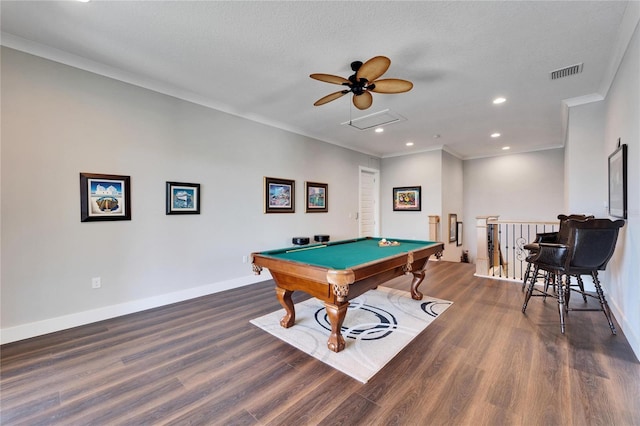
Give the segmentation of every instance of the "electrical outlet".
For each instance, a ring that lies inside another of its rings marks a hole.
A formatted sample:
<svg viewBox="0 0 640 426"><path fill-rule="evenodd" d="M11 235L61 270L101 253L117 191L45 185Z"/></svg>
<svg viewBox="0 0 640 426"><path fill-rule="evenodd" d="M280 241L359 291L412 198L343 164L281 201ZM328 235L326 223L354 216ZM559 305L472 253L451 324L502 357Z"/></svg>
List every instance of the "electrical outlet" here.
<svg viewBox="0 0 640 426"><path fill-rule="evenodd" d="M248 256L243 256L242 263L246 264L248 261Z"/></svg>
<svg viewBox="0 0 640 426"><path fill-rule="evenodd" d="M93 277L91 282L93 290L101 287L101 278L99 277Z"/></svg>

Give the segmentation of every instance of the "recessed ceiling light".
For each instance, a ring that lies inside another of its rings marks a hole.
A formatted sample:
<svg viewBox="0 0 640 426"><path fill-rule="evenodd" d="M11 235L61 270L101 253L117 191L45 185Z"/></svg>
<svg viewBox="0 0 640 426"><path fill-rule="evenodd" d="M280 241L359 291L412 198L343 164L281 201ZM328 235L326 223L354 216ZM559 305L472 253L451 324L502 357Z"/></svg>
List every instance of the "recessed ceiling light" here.
<svg viewBox="0 0 640 426"><path fill-rule="evenodd" d="M380 133L384 132L384 129L380 127L378 128L376 128L375 131L376 133Z"/></svg>
<svg viewBox="0 0 640 426"><path fill-rule="evenodd" d="M496 133L492 133L490 136L493 138L497 138L501 136L501 134L497 132Z"/></svg>
<svg viewBox="0 0 640 426"><path fill-rule="evenodd" d="M509 146L506 146L502 147L502 150L508 150L511 148Z"/></svg>
<svg viewBox="0 0 640 426"><path fill-rule="evenodd" d="M408 142L407 141L406 146L412 146L415 144L412 142Z"/></svg>
<svg viewBox="0 0 640 426"><path fill-rule="evenodd" d="M506 102L506 98L502 97L498 97L493 100L493 104L501 104L505 102Z"/></svg>

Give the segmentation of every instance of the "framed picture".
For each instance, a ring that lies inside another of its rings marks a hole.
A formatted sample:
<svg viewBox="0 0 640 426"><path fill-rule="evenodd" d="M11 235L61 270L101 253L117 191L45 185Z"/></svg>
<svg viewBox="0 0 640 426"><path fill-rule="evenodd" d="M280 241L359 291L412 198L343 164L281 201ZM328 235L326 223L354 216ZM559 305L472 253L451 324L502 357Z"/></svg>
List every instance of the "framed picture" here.
<svg viewBox="0 0 640 426"><path fill-rule="evenodd" d="M457 240L457 215L455 214L449 214L449 242L456 242Z"/></svg>
<svg viewBox="0 0 640 426"><path fill-rule="evenodd" d="M415 186L411 187L393 187L393 211L421 211L421 186Z"/></svg>
<svg viewBox="0 0 640 426"><path fill-rule="evenodd" d="M200 214L200 201L201 197L200 184L176 182L166 182L166 214Z"/></svg>
<svg viewBox="0 0 640 426"><path fill-rule="evenodd" d="M609 215L614 217L627 219L627 145L618 143L618 147L608 158L608 180L609 202Z"/></svg>
<svg viewBox="0 0 640 426"><path fill-rule="evenodd" d="M130 176L125 176L104 174L84 173L80 172L80 200L81 222L125 220L131 220L131 209Z"/></svg>
<svg viewBox="0 0 640 426"><path fill-rule="evenodd" d="M295 213L295 182L292 180L268 177L264 177L264 213Z"/></svg>
<svg viewBox="0 0 640 426"><path fill-rule="evenodd" d="M306 212L309 213L320 212L328 212L328 184L313 182L305 182L306 190Z"/></svg>
<svg viewBox="0 0 640 426"><path fill-rule="evenodd" d="M458 246L462 246L463 242L462 243L463 235L463 223L459 221L457 222L456 235L456 245Z"/></svg>

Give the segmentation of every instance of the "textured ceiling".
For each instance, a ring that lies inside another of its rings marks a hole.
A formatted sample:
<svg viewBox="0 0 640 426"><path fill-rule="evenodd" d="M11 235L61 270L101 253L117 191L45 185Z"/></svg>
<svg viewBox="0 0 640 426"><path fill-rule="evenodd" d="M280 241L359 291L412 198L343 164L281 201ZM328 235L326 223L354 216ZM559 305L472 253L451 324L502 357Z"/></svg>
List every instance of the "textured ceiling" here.
<svg viewBox="0 0 640 426"><path fill-rule="evenodd" d="M2 44L278 127L377 156L389 156L442 148L464 159L503 154L502 145L511 146L510 152L523 152L563 146L563 100L581 97L597 100L607 90L626 2L606 1L463 2L348 2L302 1L298 2L194 1L92 1L88 3L49 1L1 2ZM349 95L317 108L312 103L341 87L309 79L310 73L325 73L348 77L352 60L364 61L379 54L389 57L392 63L384 77L412 80L414 89L405 94L374 94L373 106L364 112L353 108ZM382 134L359 130L341 123L386 109L407 119L387 126ZM551 81L549 71L584 62L583 73ZM508 101L496 107L491 101L500 94ZM496 131L503 135L496 140L489 136Z"/></svg>

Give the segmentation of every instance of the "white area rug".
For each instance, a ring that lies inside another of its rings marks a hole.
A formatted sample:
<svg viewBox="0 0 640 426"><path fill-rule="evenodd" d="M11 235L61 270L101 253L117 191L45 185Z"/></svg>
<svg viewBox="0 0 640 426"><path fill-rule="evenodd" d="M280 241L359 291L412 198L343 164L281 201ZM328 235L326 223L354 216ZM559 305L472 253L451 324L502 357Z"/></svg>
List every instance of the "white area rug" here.
<svg viewBox="0 0 640 426"><path fill-rule="evenodd" d="M285 313L283 309L249 321L258 327L363 383L367 382L373 376L410 342L453 303L425 296L421 301L413 300L409 292L383 287L378 287L351 301L343 324L342 333L346 343L346 348L337 354L327 349L327 342L330 332L330 326L323 303L317 299L312 298L295 305L296 322L293 327L286 329L280 326L279 322Z"/></svg>

